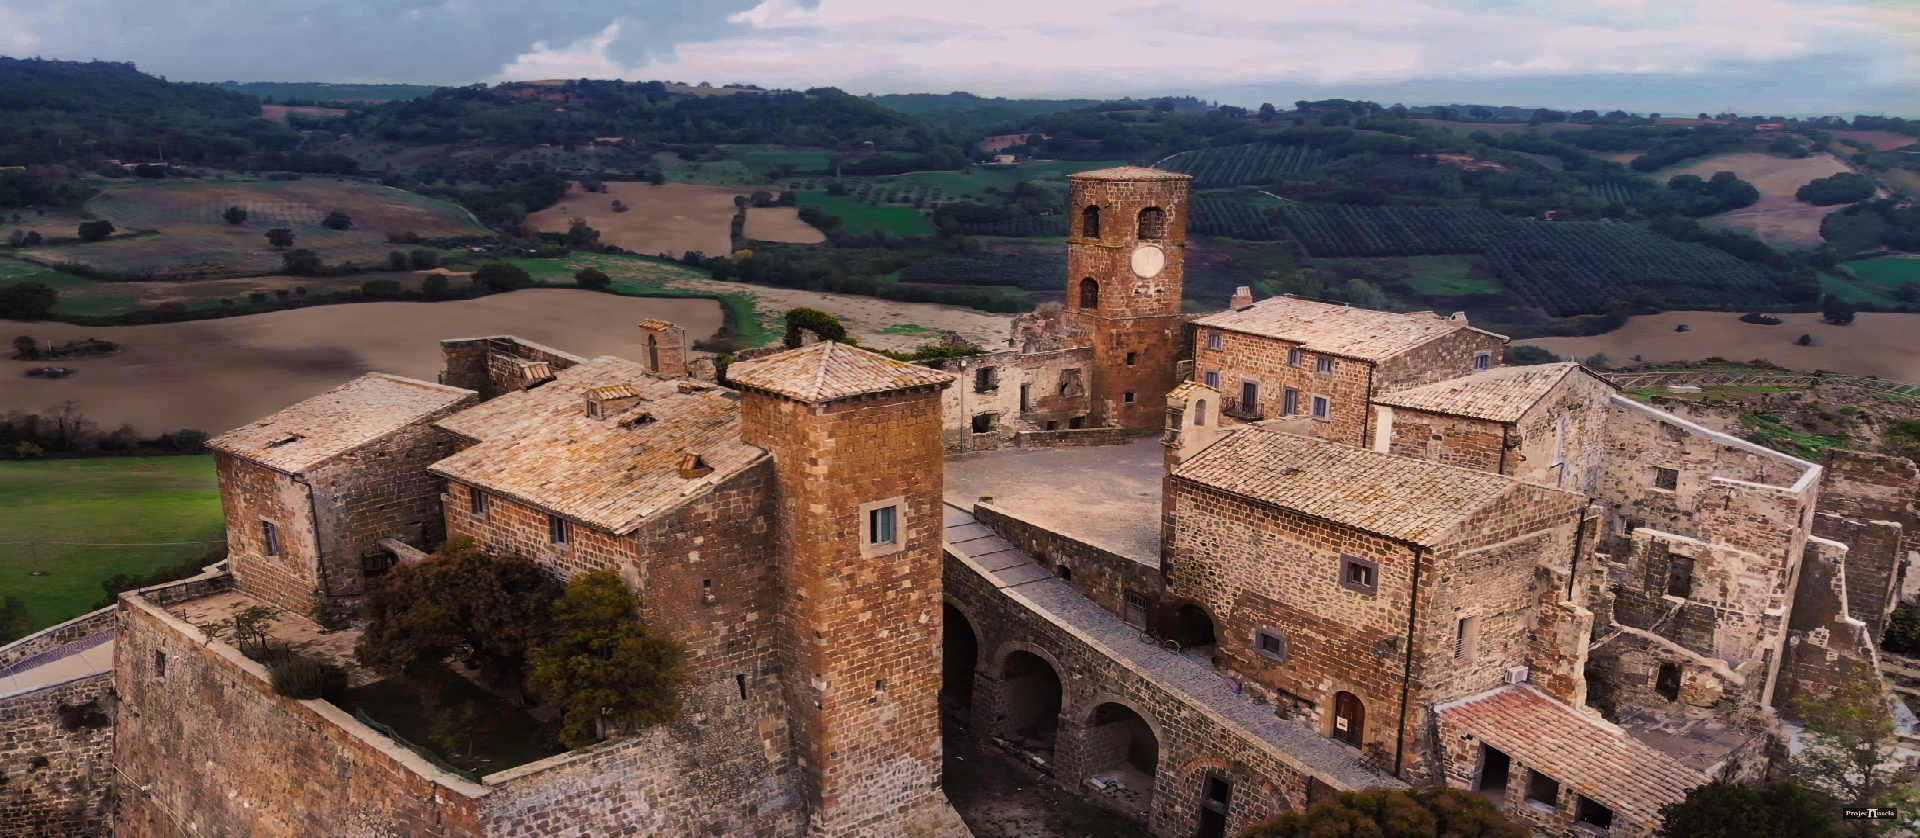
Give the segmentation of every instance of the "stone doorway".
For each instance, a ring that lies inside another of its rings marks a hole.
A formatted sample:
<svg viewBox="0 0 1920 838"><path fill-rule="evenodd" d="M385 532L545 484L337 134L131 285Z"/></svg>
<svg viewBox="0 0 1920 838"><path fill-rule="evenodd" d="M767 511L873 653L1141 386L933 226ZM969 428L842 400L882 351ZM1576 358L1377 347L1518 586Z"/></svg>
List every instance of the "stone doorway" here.
<svg viewBox="0 0 1920 838"><path fill-rule="evenodd" d="M1007 656L1002 668L1000 733L1020 749L1031 752L1051 762L1056 746L1063 692L1061 680L1051 664L1037 655L1024 651L1015 651Z"/></svg>
<svg viewBox="0 0 1920 838"><path fill-rule="evenodd" d="M1083 760L1087 784L1120 807L1145 818L1152 808L1160 745L1151 727L1141 715L1125 705L1109 702L1095 708L1089 718L1083 737Z"/></svg>
<svg viewBox="0 0 1920 838"><path fill-rule="evenodd" d="M940 694L943 701L950 701L960 707L971 707L974 682L974 669L978 660L979 647L976 632L964 615L950 604L943 604L943 676Z"/></svg>

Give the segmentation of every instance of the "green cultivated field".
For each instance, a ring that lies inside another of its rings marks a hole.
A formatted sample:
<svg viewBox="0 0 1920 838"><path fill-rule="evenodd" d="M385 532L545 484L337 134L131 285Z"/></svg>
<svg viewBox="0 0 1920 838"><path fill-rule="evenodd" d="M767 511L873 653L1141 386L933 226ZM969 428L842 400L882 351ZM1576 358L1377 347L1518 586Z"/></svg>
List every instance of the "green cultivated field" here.
<svg viewBox="0 0 1920 838"><path fill-rule="evenodd" d="M144 573L185 560L215 545L203 543L166 546L101 546L171 542L209 542L224 539L224 520L211 456L0 462L0 596L17 595L28 601L34 631L84 613L102 597L101 582L118 573ZM51 542L91 542L87 544L57 544Z"/></svg>
<svg viewBox="0 0 1920 838"><path fill-rule="evenodd" d="M1850 262L1846 263L1862 280L1874 285L1890 288L1896 288L1908 282L1920 282L1920 257L1896 256L1885 256L1871 259Z"/></svg>
<svg viewBox="0 0 1920 838"><path fill-rule="evenodd" d="M933 235L935 231L927 216L910 207L872 206L847 197L828 196L823 190L806 190L799 193L800 205L816 206L824 211L843 220L849 234L860 235L880 228L901 237Z"/></svg>
<svg viewBox="0 0 1920 838"><path fill-rule="evenodd" d="M1897 307L1898 301L1869 289L1850 283L1839 277L1823 272L1819 276L1823 291L1844 300L1855 303L1870 303ZM1916 277L1916 281L1920 281L1920 277Z"/></svg>

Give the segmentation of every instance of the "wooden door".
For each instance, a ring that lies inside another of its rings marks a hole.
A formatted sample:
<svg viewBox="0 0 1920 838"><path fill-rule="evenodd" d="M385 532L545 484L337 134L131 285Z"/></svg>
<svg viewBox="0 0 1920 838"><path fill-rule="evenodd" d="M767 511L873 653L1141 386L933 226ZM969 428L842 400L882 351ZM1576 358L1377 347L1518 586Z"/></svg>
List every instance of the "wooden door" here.
<svg viewBox="0 0 1920 838"><path fill-rule="evenodd" d="M1335 715L1332 735L1334 739L1358 747L1362 745L1365 720L1364 706L1354 694L1342 691L1335 695Z"/></svg>
<svg viewBox="0 0 1920 838"><path fill-rule="evenodd" d="M1251 414L1256 411L1258 406L1258 386L1256 382L1247 381L1242 383L1241 402L1241 411Z"/></svg>

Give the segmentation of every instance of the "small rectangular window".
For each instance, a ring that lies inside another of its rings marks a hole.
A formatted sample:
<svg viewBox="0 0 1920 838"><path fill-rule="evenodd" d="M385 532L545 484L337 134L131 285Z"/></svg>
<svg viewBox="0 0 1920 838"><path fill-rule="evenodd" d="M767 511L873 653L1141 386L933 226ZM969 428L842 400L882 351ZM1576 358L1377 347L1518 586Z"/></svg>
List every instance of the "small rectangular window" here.
<svg viewBox="0 0 1920 838"><path fill-rule="evenodd" d="M1277 661L1286 661L1288 650L1286 638L1279 633L1260 627L1256 632L1256 640L1255 651L1262 656Z"/></svg>
<svg viewBox="0 0 1920 838"><path fill-rule="evenodd" d="M1224 344L1223 333L1216 331L1209 332L1207 342L1207 349L1216 351L1223 350Z"/></svg>
<svg viewBox="0 0 1920 838"><path fill-rule="evenodd" d="M1020 385L1019 394L1019 407L1022 412L1031 410L1030 401L1030 384L1024 383Z"/></svg>
<svg viewBox="0 0 1920 838"><path fill-rule="evenodd" d="M472 514L477 517L485 517L488 512L488 498L486 493L477 489L470 489L470 509Z"/></svg>
<svg viewBox="0 0 1920 838"><path fill-rule="evenodd" d="M1611 809L1584 796L1576 796L1576 824L1591 828L1591 831L1605 833L1610 830L1613 813Z"/></svg>
<svg viewBox="0 0 1920 838"><path fill-rule="evenodd" d="M997 389L997 376L995 367L982 367L975 370L975 391L980 392L989 392Z"/></svg>
<svg viewBox="0 0 1920 838"><path fill-rule="evenodd" d="M1682 683L1682 672L1679 665L1671 662L1661 664L1657 672L1654 691L1669 702L1677 701Z"/></svg>
<svg viewBox="0 0 1920 838"><path fill-rule="evenodd" d="M1321 356L1316 359L1316 374L1332 374L1334 367L1334 361L1331 357Z"/></svg>
<svg viewBox="0 0 1920 838"><path fill-rule="evenodd" d="M1677 490L1678 470L1674 469L1655 467L1654 488L1671 491Z"/></svg>
<svg viewBox="0 0 1920 838"><path fill-rule="evenodd" d="M1068 420L1069 428L1074 430L1083 429L1085 418L1084 416L1075 416L1077 417L1072 417Z"/></svg>
<svg viewBox="0 0 1920 838"><path fill-rule="evenodd" d="M1303 355L1302 350L1295 348L1288 349L1286 358L1288 366L1299 366L1302 362Z"/></svg>
<svg viewBox="0 0 1920 838"><path fill-rule="evenodd" d="M1340 576L1340 584L1347 589L1370 595L1377 593L1378 577L1378 564L1355 556L1343 555Z"/></svg>
<svg viewBox="0 0 1920 838"><path fill-rule="evenodd" d="M1124 392L1123 399L1124 397L1124 403L1131 404L1135 403L1137 396L1136 391L1129 390Z"/></svg>
<svg viewBox="0 0 1920 838"><path fill-rule="evenodd" d="M1668 551L1667 595L1683 598L1690 598L1693 584L1694 564L1692 557L1673 553Z"/></svg>
<svg viewBox="0 0 1920 838"><path fill-rule="evenodd" d="M551 543L560 546L565 546L569 544L569 526L566 520L557 516L549 515L549 530Z"/></svg>
<svg viewBox="0 0 1920 838"><path fill-rule="evenodd" d="M1483 371L1490 368L1490 353L1486 352L1477 352L1474 357L1474 361L1473 368L1477 371Z"/></svg>
<svg viewBox="0 0 1920 838"><path fill-rule="evenodd" d="M1291 416L1299 414L1299 390L1292 388L1286 388L1284 392L1282 415Z"/></svg>
<svg viewBox="0 0 1920 838"><path fill-rule="evenodd" d="M1330 418L1330 402L1327 397L1315 395L1312 399L1312 414L1314 419L1321 420L1326 420Z"/></svg>
<svg viewBox="0 0 1920 838"><path fill-rule="evenodd" d="M1453 660L1465 663L1474 661L1477 657L1477 646L1479 631L1480 617L1476 615L1458 619L1456 627L1456 633L1453 644L1452 654Z"/></svg>
<svg viewBox="0 0 1920 838"><path fill-rule="evenodd" d="M1137 361L1138 356L1138 352L1128 352L1125 356L1125 362L1127 366L1135 366Z"/></svg>
<svg viewBox="0 0 1920 838"><path fill-rule="evenodd" d="M591 418L600 418L601 415L600 406L597 402L592 401L588 401L587 406L587 415Z"/></svg>
<svg viewBox="0 0 1920 838"><path fill-rule="evenodd" d="M266 556L279 556L281 551L276 527L272 522L262 521L262 527Z"/></svg>
<svg viewBox="0 0 1920 838"><path fill-rule="evenodd" d="M994 422L996 418L996 414L977 414L972 419L972 430L974 434L987 434L993 431Z"/></svg>
<svg viewBox="0 0 1920 838"><path fill-rule="evenodd" d="M744 701L747 697L746 675L742 674L735 674L735 678L740 698Z"/></svg>
<svg viewBox="0 0 1920 838"><path fill-rule="evenodd" d="M1204 381L1207 386L1213 388L1218 389L1220 380L1220 375L1218 371L1206 371Z"/></svg>
<svg viewBox="0 0 1920 838"><path fill-rule="evenodd" d="M869 511L869 545L883 545L895 543L897 537L896 528L897 507L888 506Z"/></svg>
<svg viewBox="0 0 1920 838"><path fill-rule="evenodd" d="M1549 808L1557 808L1559 788L1558 782L1544 774L1537 771L1531 771L1526 793L1526 801L1542 804Z"/></svg>
<svg viewBox="0 0 1920 838"><path fill-rule="evenodd" d="M154 667L156 677L164 677L166 673L167 657L165 651L155 651L154 656Z"/></svg>

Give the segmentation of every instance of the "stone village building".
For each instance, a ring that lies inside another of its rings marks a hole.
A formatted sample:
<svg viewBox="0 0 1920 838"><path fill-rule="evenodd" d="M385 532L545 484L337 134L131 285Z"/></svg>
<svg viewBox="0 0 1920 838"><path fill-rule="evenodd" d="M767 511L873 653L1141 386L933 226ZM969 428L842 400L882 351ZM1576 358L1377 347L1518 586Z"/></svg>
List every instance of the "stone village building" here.
<svg viewBox="0 0 1920 838"><path fill-rule="evenodd" d="M1399 314L1241 292L1227 311L1196 317L1181 312L1188 178L1125 167L1073 175L1067 307L1017 320L1012 346L927 369L830 342L736 362L725 384L694 377L681 329L643 322L635 359L586 358L505 336L446 340L437 383L371 373L213 440L232 555L200 577L123 595L118 604L0 649L0 837L65 833L140 836L966 836L941 787L942 707L1073 788L1131 812L1160 836L1219 838L1342 790L1447 784L1482 793L1542 835L1650 835L1660 807L1714 776L1753 778L1767 771L1790 699L1828 688L1873 650L1920 548L1915 468L1901 460L1840 451L1816 465L1743 441L1631 399L1577 364L1503 367L1503 338L1434 312ZM482 778L452 775L328 703L275 696L262 668L187 619L211 603L352 609L393 562L415 562L451 535L532 559L559 579L611 567L638 593L646 623L687 643L690 679L680 720Z"/></svg>

